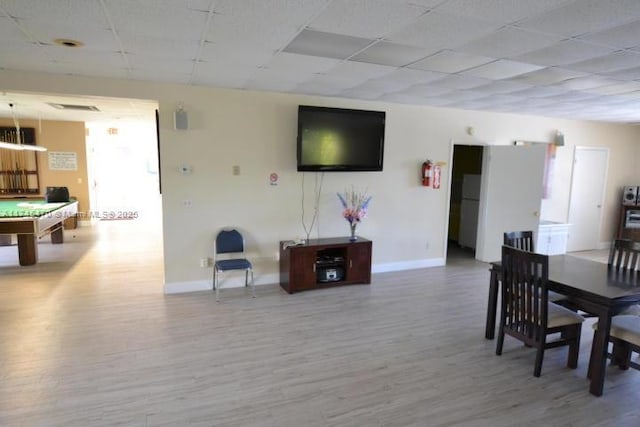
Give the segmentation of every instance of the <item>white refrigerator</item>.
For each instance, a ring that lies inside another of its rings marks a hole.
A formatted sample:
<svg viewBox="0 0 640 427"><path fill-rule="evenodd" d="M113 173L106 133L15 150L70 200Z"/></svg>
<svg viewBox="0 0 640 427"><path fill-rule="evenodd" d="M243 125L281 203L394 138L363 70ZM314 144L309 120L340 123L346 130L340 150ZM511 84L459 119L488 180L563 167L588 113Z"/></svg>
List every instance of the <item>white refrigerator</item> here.
<svg viewBox="0 0 640 427"><path fill-rule="evenodd" d="M476 248L477 231L480 196L480 191L481 175L464 174L463 178L459 233L458 242L461 247Z"/></svg>

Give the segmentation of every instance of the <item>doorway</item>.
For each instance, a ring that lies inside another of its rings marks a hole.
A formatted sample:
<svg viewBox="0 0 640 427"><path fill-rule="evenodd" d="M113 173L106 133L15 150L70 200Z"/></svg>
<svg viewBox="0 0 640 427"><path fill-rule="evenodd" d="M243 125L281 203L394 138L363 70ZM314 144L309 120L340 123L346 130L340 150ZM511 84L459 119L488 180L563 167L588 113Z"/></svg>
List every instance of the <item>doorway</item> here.
<svg viewBox="0 0 640 427"><path fill-rule="evenodd" d="M158 159L155 124L150 117L150 121L138 121L111 123L100 122L86 123L88 134L86 142L90 189L91 209L101 219L139 219L158 218L160 209ZM115 214L115 218L105 218L104 213Z"/></svg>
<svg viewBox="0 0 640 427"><path fill-rule="evenodd" d="M600 249L600 235L603 203L609 152L607 148L597 147L576 147L574 154L574 164L572 174L571 189L568 220L570 227L567 249L568 252Z"/></svg>
<svg viewBox="0 0 640 427"><path fill-rule="evenodd" d="M464 258L471 259L475 258L475 244L477 233L477 228L479 197L479 184L482 171L482 163L484 146L478 145L462 145L454 144L453 149L448 228L447 260L455 258Z"/></svg>

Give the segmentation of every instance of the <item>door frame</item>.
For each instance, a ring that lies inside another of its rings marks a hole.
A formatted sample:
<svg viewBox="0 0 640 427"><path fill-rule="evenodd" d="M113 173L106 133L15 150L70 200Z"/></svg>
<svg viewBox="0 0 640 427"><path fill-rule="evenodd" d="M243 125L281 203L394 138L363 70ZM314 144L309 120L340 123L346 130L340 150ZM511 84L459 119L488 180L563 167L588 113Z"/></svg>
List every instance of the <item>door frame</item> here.
<svg viewBox="0 0 640 427"><path fill-rule="evenodd" d="M444 233L445 238L443 240L443 255L445 266L448 260L447 254L448 248L448 238L450 215L451 193L453 182L453 175L452 177L455 145L464 146L478 146L485 147L491 144L484 141L479 141L475 140L471 141L463 141L451 139L450 141L449 154L449 183L447 187L447 192L445 212ZM481 190L480 199L482 199L483 195Z"/></svg>
<svg viewBox="0 0 640 427"><path fill-rule="evenodd" d="M593 146L575 146L574 149L572 163L571 180L569 192L569 196L567 214L567 222L568 224L571 217L571 210L576 207L571 205L574 191L574 184L576 164L576 156L579 151L600 151L605 153L606 157L605 167L603 168L602 179L603 180L602 191L600 195L601 205L598 222L598 234L597 249L607 249L611 242L602 242L600 238L602 229L604 203L606 194L606 187L608 174L610 151L609 147Z"/></svg>

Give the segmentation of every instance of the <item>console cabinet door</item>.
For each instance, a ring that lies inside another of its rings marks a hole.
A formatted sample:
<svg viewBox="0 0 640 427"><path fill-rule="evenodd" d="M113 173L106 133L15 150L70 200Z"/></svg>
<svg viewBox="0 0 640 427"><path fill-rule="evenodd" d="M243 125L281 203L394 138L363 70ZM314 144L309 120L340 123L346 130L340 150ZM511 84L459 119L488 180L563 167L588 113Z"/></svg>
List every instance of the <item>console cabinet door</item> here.
<svg viewBox="0 0 640 427"><path fill-rule="evenodd" d="M311 289L315 289L317 286L317 277L315 269L316 263L316 249L312 247L302 247L298 248L292 248L290 256L290 281L289 285L292 292Z"/></svg>
<svg viewBox="0 0 640 427"><path fill-rule="evenodd" d="M367 283L371 283L371 249L372 247L371 242L364 242L352 244L348 247L348 256L347 275L346 279L348 282Z"/></svg>

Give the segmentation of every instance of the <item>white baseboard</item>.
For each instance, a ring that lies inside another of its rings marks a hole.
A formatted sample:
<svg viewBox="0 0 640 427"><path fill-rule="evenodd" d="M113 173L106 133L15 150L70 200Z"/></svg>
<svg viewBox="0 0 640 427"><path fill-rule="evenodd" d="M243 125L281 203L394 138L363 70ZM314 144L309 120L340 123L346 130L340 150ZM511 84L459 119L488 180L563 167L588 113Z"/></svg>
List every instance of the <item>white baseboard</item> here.
<svg viewBox="0 0 640 427"><path fill-rule="evenodd" d="M376 264L372 266L372 273L378 273L398 271L426 268L441 266L443 266L446 264L446 260L443 258L434 258L430 259L426 259L406 261L396 262L392 263Z"/></svg>
<svg viewBox="0 0 640 427"><path fill-rule="evenodd" d="M212 279L210 279L198 280L186 282L177 282L165 283L164 288L164 294L171 294L212 290ZM256 286L265 285L271 285L275 283L279 283L279 274L270 274L258 275L256 274L254 278ZM236 278L235 279L222 282L220 289L231 288L239 288L244 287L244 279L240 280Z"/></svg>
<svg viewBox="0 0 640 427"><path fill-rule="evenodd" d="M408 270L444 266L446 262L445 258L434 258L432 259L427 259L397 262L380 264L376 264L372 266L372 273L379 273ZM212 290L212 283L210 278L205 280L198 280L186 282L180 282L164 283L164 294L171 294ZM279 273L273 274L255 275L255 286L266 285L271 285L279 283ZM228 280L227 283L223 282L221 289L228 288L239 288L244 286L244 282L235 277L233 280Z"/></svg>

